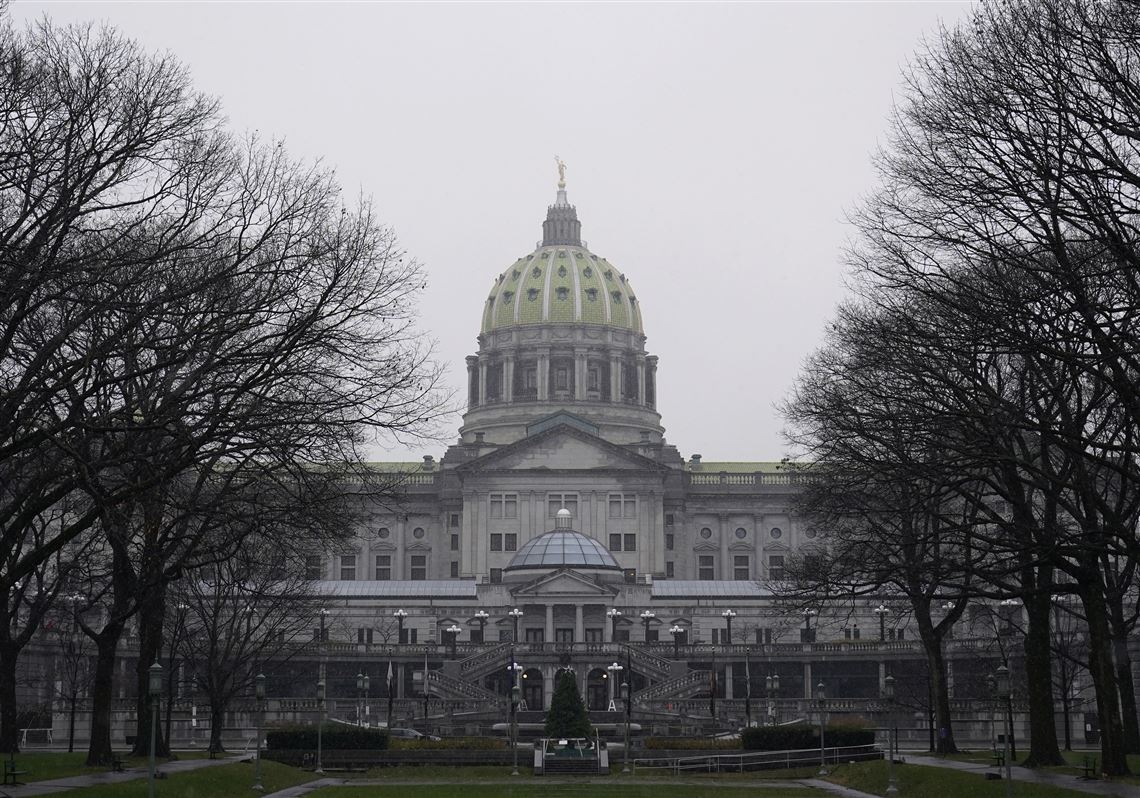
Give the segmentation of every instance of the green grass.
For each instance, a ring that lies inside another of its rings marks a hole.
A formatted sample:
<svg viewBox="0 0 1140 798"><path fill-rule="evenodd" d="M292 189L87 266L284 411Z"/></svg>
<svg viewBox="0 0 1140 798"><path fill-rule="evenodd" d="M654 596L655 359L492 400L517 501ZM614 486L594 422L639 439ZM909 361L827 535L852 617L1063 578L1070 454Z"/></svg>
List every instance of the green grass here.
<svg viewBox="0 0 1140 798"><path fill-rule="evenodd" d="M1006 794L1006 783L996 780L986 780L981 773L956 771L946 768L906 765L896 765L895 770L900 798L926 798L931 795L940 798L1003 798ZM882 761L842 765L833 768L829 781L875 795L884 795L888 782L887 763ZM1015 780L1012 784L1012 795L1016 798L1087 798L1088 793L1033 783L1019 782Z"/></svg>
<svg viewBox="0 0 1140 798"><path fill-rule="evenodd" d="M245 762L206 767L198 770L173 774L167 779L157 782L155 793L162 798L229 798L235 795L257 795L250 789L254 778L254 764ZM147 791L147 780L143 778L130 781L66 791L69 798L145 798ZM313 774L266 760L263 764L263 785L268 793L313 780Z"/></svg>
<svg viewBox="0 0 1140 798"><path fill-rule="evenodd" d="M87 756L86 752L55 752L33 751L14 755L17 769L29 771L19 778L26 783L83 775L100 774L109 772L109 767L88 767L84 764ZM144 767L148 766L148 757L127 757L125 752L119 752L127 768ZM206 757L205 751L183 752L178 754L178 759L198 759ZM156 761L160 767L166 760L161 758ZM7 755L0 755L6 761Z"/></svg>
<svg viewBox="0 0 1140 798"><path fill-rule="evenodd" d="M562 796L587 796L593 798L733 798L822 798L828 794L819 790L774 785L758 786L689 783L681 784L636 784L629 782L606 783L603 777L581 779L579 783L563 781L542 781L470 785L459 784L415 785L390 785L386 791L396 793L405 798L558 798ZM325 788L308 794L314 798L374 798L378 792L378 786L358 786Z"/></svg>

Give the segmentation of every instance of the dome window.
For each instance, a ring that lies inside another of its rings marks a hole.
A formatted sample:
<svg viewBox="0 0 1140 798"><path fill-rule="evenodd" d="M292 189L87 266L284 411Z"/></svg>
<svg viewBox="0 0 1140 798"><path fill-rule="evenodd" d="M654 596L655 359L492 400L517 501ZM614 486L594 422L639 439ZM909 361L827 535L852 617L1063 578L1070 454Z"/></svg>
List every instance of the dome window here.
<svg viewBox="0 0 1140 798"><path fill-rule="evenodd" d="M598 259L596 255L592 254L590 256L592 260L596 262Z"/></svg>
<svg viewBox="0 0 1140 798"><path fill-rule="evenodd" d="M623 283L625 282L625 278L626 279L624 274L620 274L619 276L619 280Z"/></svg>
<svg viewBox="0 0 1140 798"><path fill-rule="evenodd" d="M544 251L541 255L542 260L543 259L547 259L551 256L550 255L549 251Z"/></svg>
<svg viewBox="0 0 1140 798"><path fill-rule="evenodd" d="M576 259L582 259L583 257L582 253L575 251L574 255Z"/></svg>
<svg viewBox="0 0 1140 798"><path fill-rule="evenodd" d="M493 305L494 303L494 296L489 296L487 301L489 305Z"/></svg>
<svg viewBox="0 0 1140 798"><path fill-rule="evenodd" d="M637 300L635 296L631 295L629 297L629 301L631 305L635 304Z"/></svg>
<svg viewBox="0 0 1140 798"><path fill-rule="evenodd" d="M586 296L589 301L597 301L597 289L592 287L586 289Z"/></svg>
<svg viewBox="0 0 1140 798"><path fill-rule="evenodd" d="M503 292L503 297L504 301L509 302L511 301L514 295L513 291L508 290Z"/></svg>
<svg viewBox="0 0 1140 798"><path fill-rule="evenodd" d="M613 276L611 270L608 270L604 272L604 276L606 280L612 280Z"/></svg>
<svg viewBox="0 0 1140 798"><path fill-rule="evenodd" d="M512 280L517 281L521 275L520 271L516 269L514 269L512 273Z"/></svg>
<svg viewBox="0 0 1140 798"><path fill-rule="evenodd" d="M567 268L563 265L559 267L558 272L559 277L565 277L567 274Z"/></svg>
<svg viewBox="0 0 1140 798"><path fill-rule="evenodd" d="M528 300L533 301L537 300L539 292L537 288L529 288L527 294L528 292Z"/></svg>
<svg viewBox="0 0 1140 798"><path fill-rule="evenodd" d="M587 265L583 271L583 275L588 278L592 277L593 273L591 267Z"/></svg>
<svg viewBox="0 0 1140 798"><path fill-rule="evenodd" d="M534 256L533 253L532 254L528 254L526 260L528 261L532 260Z"/></svg>
<svg viewBox="0 0 1140 798"><path fill-rule="evenodd" d="M542 271L540 267L536 266L532 271L532 276L535 278L540 278L542 274Z"/></svg>
<svg viewBox="0 0 1140 798"><path fill-rule="evenodd" d="M558 252L558 256L559 258L563 258L567 257L567 253L566 250L559 250Z"/></svg>
<svg viewBox="0 0 1140 798"><path fill-rule="evenodd" d="M620 303L622 298L620 292L616 290L610 292L614 303Z"/></svg>
<svg viewBox="0 0 1140 798"><path fill-rule="evenodd" d="M556 296L558 300L568 300L569 294L569 289L566 287L557 287L556 290Z"/></svg>
<svg viewBox="0 0 1140 798"><path fill-rule="evenodd" d="M501 273L498 277L498 278L497 282L502 283L505 278L505 273Z"/></svg>

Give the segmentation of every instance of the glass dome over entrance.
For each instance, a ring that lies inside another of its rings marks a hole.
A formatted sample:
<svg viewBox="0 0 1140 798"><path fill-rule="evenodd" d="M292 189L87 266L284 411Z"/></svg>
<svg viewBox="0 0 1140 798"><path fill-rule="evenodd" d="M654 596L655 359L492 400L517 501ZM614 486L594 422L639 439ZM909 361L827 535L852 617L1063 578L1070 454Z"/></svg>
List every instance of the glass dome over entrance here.
<svg viewBox="0 0 1140 798"><path fill-rule="evenodd" d="M598 541L570 529L557 529L532 539L522 546L504 570L533 569L553 569L562 567L622 570L615 559Z"/></svg>

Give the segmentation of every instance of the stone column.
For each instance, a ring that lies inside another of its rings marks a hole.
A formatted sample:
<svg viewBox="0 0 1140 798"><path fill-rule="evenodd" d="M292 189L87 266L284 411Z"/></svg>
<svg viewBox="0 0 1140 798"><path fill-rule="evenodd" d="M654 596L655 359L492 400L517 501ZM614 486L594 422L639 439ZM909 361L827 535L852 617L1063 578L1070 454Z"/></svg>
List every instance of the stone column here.
<svg viewBox="0 0 1140 798"><path fill-rule="evenodd" d="M646 405L646 363L644 354L638 354L636 359L638 382L638 390L637 403L641 405Z"/></svg>
<svg viewBox="0 0 1140 798"><path fill-rule="evenodd" d="M545 401L549 399L549 348L539 349L537 361L537 381L538 397L539 401Z"/></svg>
<svg viewBox="0 0 1140 798"><path fill-rule="evenodd" d="M547 602L546 608L545 642L550 643L554 642L554 604Z"/></svg>
<svg viewBox="0 0 1140 798"><path fill-rule="evenodd" d="M619 353L611 353L610 360L611 401L615 403L622 403L621 389L622 381L622 361Z"/></svg>
<svg viewBox="0 0 1140 798"><path fill-rule="evenodd" d="M729 543L730 533L727 514L722 513L718 515L719 545L720 548L719 557L721 565L716 575L718 579L725 579L732 575L732 564L729 555Z"/></svg>
<svg viewBox="0 0 1140 798"><path fill-rule="evenodd" d="M481 406L486 405L486 389L488 365L486 361L481 359L479 363L479 382L478 401Z"/></svg>
<svg viewBox="0 0 1140 798"><path fill-rule="evenodd" d="M574 351L575 363L575 388L574 395L576 400L581 401L586 399L586 382L587 374L586 349L581 347L575 347Z"/></svg>
<svg viewBox="0 0 1140 798"><path fill-rule="evenodd" d="M656 389L657 388L656 377L658 358L656 355L646 356L647 372L646 379L647 383L645 395L645 403L651 407L655 407L657 402ZM652 391L653 397L651 402L649 399L649 386L652 386Z"/></svg>
<svg viewBox="0 0 1140 798"><path fill-rule="evenodd" d="M575 605L575 618L574 643L580 643L584 641L584 629L583 606L579 603Z"/></svg>
<svg viewBox="0 0 1140 798"><path fill-rule="evenodd" d="M407 516L401 515L397 517L394 533L396 549L393 565L392 580L403 580L408 578L406 557L405 538L407 531Z"/></svg>
<svg viewBox="0 0 1140 798"><path fill-rule="evenodd" d="M803 665L804 683L804 693L803 698L810 700L814 698L814 688L812 670L812 665L810 661L805 661Z"/></svg>
<svg viewBox="0 0 1140 798"><path fill-rule="evenodd" d="M504 362L503 371L503 376L504 382L502 394L504 402L509 402L513 401L514 370L515 362L515 358L513 353L507 355Z"/></svg>
<svg viewBox="0 0 1140 798"><path fill-rule="evenodd" d="M730 660L725 663L725 674L724 678L725 692L725 699L734 699L733 678L733 664Z"/></svg>

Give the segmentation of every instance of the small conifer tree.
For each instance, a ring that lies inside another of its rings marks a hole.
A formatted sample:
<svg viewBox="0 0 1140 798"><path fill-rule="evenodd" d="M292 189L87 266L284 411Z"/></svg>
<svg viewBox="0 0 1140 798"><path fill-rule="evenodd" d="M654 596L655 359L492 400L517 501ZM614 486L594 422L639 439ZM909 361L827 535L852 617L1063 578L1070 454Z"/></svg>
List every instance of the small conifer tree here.
<svg viewBox="0 0 1140 798"><path fill-rule="evenodd" d="M575 674L567 669L559 672L558 679L546 719L545 728L546 737L553 738L591 737L592 729L587 710L578 690Z"/></svg>

